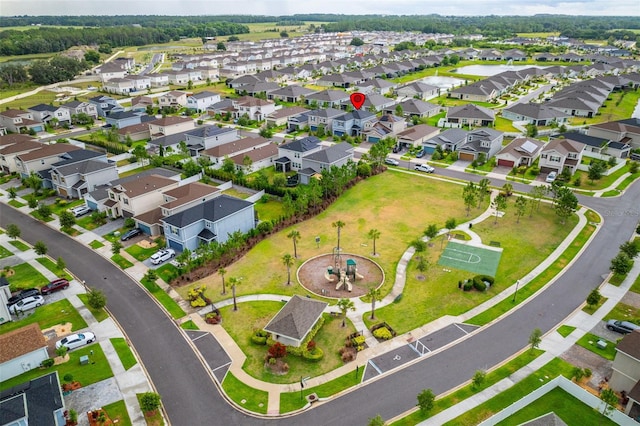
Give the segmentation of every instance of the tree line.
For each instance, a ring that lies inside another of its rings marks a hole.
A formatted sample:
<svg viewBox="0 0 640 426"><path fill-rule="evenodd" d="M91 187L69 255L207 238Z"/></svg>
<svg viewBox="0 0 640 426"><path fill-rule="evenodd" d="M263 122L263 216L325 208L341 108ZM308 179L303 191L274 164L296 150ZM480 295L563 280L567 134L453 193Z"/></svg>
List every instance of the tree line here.
<svg viewBox="0 0 640 426"><path fill-rule="evenodd" d="M10 87L17 84L22 84L31 81L36 84L41 85L46 85L58 82L73 80L75 76L79 74L90 67L87 61L83 60L79 61L75 59L63 56L56 56L48 60L41 60L33 61L30 66L14 63L9 63L0 67L0 88Z"/></svg>

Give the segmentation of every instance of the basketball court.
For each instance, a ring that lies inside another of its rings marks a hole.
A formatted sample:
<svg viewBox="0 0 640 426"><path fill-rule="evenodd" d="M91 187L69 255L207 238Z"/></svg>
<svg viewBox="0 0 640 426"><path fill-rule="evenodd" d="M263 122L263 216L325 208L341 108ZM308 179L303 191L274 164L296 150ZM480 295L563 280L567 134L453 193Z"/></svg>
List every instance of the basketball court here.
<svg viewBox="0 0 640 426"><path fill-rule="evenodd" d="M463 270L484 275L495 276L502 253L502 249L492 248L488 248L459 243L454 241L449 241L438 262L439 265Z"/></svg>

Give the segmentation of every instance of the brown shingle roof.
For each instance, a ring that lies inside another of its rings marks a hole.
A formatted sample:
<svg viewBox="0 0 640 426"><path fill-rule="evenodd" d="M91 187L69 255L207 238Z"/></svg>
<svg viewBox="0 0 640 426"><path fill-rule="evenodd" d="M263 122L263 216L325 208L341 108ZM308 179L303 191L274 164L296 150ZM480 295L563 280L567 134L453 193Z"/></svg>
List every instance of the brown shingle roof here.
<svg viewBox="0 0 640 426"><path fill-rule="evenodd" d="M6 155L11 154L33 150L41 148L43 144L34 140L26 140L21 142L6 146L0 150L0 154Z"/></svg>
<svg viewBox="0 0 640 426"><path fill-rule="evenodd" d="M223 144L203 151L203 154L213 157L220 158L234 154L238 152L253 148L269 142L268 140L262 137L254 138L248 137Z"/></svg>
<svg viewBox="0 0 640 426"><path fill-rule="evenodd" d="M244 156L248 156L254 163L265 159L271 157L277 156L278 152L278 148L276 144L271 143L245 152L232 157L230 158L235 164L239 165L243 165Z"/></svg>
<svg viewBox="0 0 640 426"><path fill-rule="evenodd" d="M0 335L0 364L29 353L46 346L45 338L40 329L37 323L36 323L14 330L4 334Z"/></svg>
<svg viewBox="0 0 640 426"><path fill-rule="evenodd" d="M168 116L157 120L155 120L149 123L158 126L168 126L177 124L191 121L193 123L193 119L186 117Z"/></svg>
<svg viewBox="0 0 640 426"><path fill-rule="evenodd" d="M635 330L624 337L620 343L616 347L617 351L622 352L626 354L631 357L635 358L636 360L640 361L640 330Z"/></svg>
<svg viewBox="0 0 640 426"><path fill-rule="evenodd" d="M150 175L148 176L143 176L136 180L120 184L124 189L127 197L134 197L159 189L175 184L175 180L157 175Z"/></svg>
<svg viewBox="0 0 640 426"><path fill-rule="evenodd" d="M29 161L52 156L59 155L64 153L73 151L81 149L80 147L69 144L54 144L52 145L45 145L41 148L19 156L22 161Z"/></svg>
<svg viewBox="0 0 640 426"><path fill-rule="evenodd" d="M175 199L164 204L161 206L169 209L189 202L199 198L204 197L213 193L220 191L219 189L199 182L194 182L175 188L163 193Z"/></svg>
<svg viewBox="0 0 640 426"><path fill-rule="evenodd" d="M32 141L37 140L33 137L25 134L8 134L0 136L0 146L5 146L19 143L27 141Z"/></svg>

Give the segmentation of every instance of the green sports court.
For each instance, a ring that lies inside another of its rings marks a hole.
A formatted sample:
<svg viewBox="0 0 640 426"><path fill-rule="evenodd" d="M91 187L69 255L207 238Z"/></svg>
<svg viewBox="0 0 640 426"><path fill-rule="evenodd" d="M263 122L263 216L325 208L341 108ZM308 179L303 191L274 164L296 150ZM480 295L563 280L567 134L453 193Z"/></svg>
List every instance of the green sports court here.
<svg viewBox="0 0 640 426"><path fill-rule="evenodd" d="M447 267L454 268L471 272L478 274L489 275L495 277L502 253L500 249L492 249L462 244L454 241L450 241L445 248L437 264Z"/></svg>

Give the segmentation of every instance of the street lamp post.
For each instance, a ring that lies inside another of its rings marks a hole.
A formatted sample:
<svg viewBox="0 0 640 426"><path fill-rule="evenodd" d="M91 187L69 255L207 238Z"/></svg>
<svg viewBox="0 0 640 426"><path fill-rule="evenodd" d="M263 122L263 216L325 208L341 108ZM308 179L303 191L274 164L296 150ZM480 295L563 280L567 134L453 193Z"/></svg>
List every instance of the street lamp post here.
<svg viewBox="0 0 640 426"><path fill-rule="evenodd" d="M517 280L516 283L516 287L512 301L512 303L515 303L518 290L519 282L519 280Z"/></svg>

